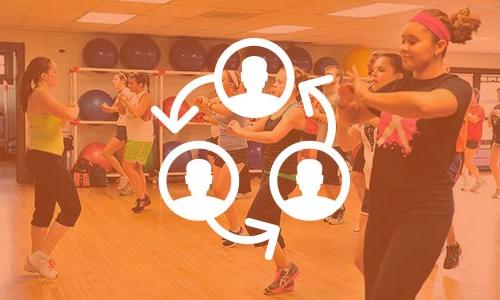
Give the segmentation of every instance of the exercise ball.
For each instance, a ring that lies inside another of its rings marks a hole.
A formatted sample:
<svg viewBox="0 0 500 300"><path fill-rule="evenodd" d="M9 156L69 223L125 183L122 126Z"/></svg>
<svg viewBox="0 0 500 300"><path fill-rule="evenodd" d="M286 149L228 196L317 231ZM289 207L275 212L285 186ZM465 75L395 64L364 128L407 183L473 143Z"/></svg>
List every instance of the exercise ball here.
<svg viewBox="0 0 500 300"><path fill-rule="evenodd" d="M83 50L83 59L85 66L89 67L98 68L111 68L115 66L118 62L118 51L114 44L108 40L100 38L98 38L90 41L86 44Z"/></svg>
<svg viewBox="0 0 500 300"><path fill-rule="evenodd" d="M314 74L319 76L323 76L324 74L325 68L331 66L339 66L338 62L333 58L331 57L327 56L319 59L318 59L314 65Z"/></svg>
<svg viewBox="0 0 500 300"><path fill-rule="evenodd" d="M200 42L193 38L186 38L188 37L177 40L171 47L169 53L169 58L170 64L174 70L181 71L202 71L206 64L207 55L206 51L203 47Z"/></svg>
<svg viewBox="0 0 500 300"><path fill-rule="evenodd" d="M205 123L206 121L204 120L205 114L201 112L199 112L199 114L198 112L190 122L199 123Z"/></svg>
<svg viewBox="0 0 500 300"><path fill-rule="evenodd" d="M217 62L220 56L229 45L225 44L218 44L210 49L207 56L207 64L209 71L213 72L215 68ZM236 70L239 68L240 62L240 56L238 52L235 52L227 61L225 65L224 69L231 70Z"/></svg>
<svg viewBox="0 0 500 300"><path fill-rule="evenodd" d="M352 66L355 66L360 76L368 76L368 68L367 66L372 50L367 48L356 48L351 51L345 56L343 65L345 70L351 70Z"/></svg>
<svg viewBox="0 0 500 300"><path fill-rule="evenodd" d="M303 48L299 47L293 47L286 50L286 51L292 62L294 66L296 66L302 69L303 71L308 72L312 69L313 61L312 63L312 58L308 51Z"/></svg>
<svg viewBox="0 0 500 300"><path fill-rule="evenodd" d="M259 56L265 59L267 64L267 69L268 73L277 73L280 69L282 67L282 63L279 57L271 51L265 48L259 47L253 46L255 47L249 47L246 53L245 57L254 56Z"/></svg>
<svg viewBox="0 0 500 300"><path fill-rule="evenodd" d="M187 163L192 159L192 156L190 151L186 151L176 158L172 164L169 170L169 172L185 172ZM173 142L168 142L163 145L163 148L164 158L174 149L182 144L181 142L171 141Z"/></svg>
<svg viewBox="0 0 500 300"><path fill-rule="evenodd" d="M248 147L249 153L248 162L250 169L254 170L258 170L262 169L263 165L262 153L263 153L262 145L258 143L249 141L248 143Z"/></svg>
<svg viewBox="0 0 500 300"><path fill-rule="evenodd" d="M123 44L120 49L120 58L121 62L126 68L133 69L143 69L148 70L153 69L157 66L159 62L161 57L161 53L159 48L155 41L148 37L144 36L134 36L127 39Z"/></svg>
<svg viewBox="0 0 500 300"><path fill-rule="evenodd" d="M87 145L82 149L81 150L79 154L79 159L85 159L95 165L99 165L101 167L108 173L112 171L113 169L110 163L105 159L103 155L103 151L105 147L105 144L99 143L93 143Z"/></svg>
<svg viewBox="0 0 500 300"><path fill-rule="evenodd" d="M110 106L114 105L113 104L113 100L111 96L105 92L101 90L94 89L86 92L79 98L78 104L80 109L79 116L80 120L95 121L111 121L117 119L117 114L113 114L107 113L102 111L101 105L105 103Z"/></svg>
<svg viewBox="0 0 500 300"><path fill-rule="evenodd" d="M177 96L170 96L163 101L163 111L166 115L170 117L172 106L176 97ZM179 118L183 116L189 109L190 108L188 104L185 102L184 101L181 105L181 106L180 110L178 114Z"/></svg>

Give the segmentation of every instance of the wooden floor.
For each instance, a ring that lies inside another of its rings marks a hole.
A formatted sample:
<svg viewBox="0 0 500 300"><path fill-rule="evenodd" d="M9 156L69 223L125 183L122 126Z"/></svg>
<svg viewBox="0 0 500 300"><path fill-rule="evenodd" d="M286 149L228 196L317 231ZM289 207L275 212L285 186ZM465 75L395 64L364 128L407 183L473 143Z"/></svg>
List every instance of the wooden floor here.
<svg viewBox="0 0 500 300"><path fill-rule="evenodd" d="M220 247L220 240L205 223L185 221L172 214L160 199L157 187L149 186L154 201L152 208L139 215L133 215L130 209L134 203L134 197L118 197L113 187L80 189L83 210L81 217L73 231L66 235L53 254L60 275L56 281L48 281L23 271L23 264L30 248L29 224L33 207L33 190L30 185L16 185L14 163L0 162L0 243L2 251L0 257L0 299L262 299L270 299L262 295L262 289L270 282L274 269L273 264L263 260L263 252L247 245L225 250ZM492 177L485 176L489 184L478 195L457 191L455 218L458 238L462 245L464 258L458 269L447 271L442 269L443 255L420 293L419 299L500 299L500 201L488 198L493 188ZM353 244L357 236L353 231L358 218L359 204L355 196L350 196L345 224L332 226L322 222L304 223L285 218L282 226L292 260L299 266L301 273L296 282L296 290L290 294L274 297L278 299L363 299L363 279L351 262ZM244 215L251 199L237 201L240 214Z"/></svg>

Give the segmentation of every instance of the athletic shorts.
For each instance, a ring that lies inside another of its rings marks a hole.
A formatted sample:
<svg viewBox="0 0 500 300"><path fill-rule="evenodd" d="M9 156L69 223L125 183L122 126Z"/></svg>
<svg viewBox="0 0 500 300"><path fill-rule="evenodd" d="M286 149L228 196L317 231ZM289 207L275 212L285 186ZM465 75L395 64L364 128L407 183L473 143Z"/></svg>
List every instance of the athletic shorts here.
<svg viewBox="0 0 500 300"><path fill-rule="evenodd" d="M466 145L467 148L470 149L477 149L479 146L479 141L473 140L467 140Z"/></svg>
<svg viewBox="0 0 500 300"><path fill-rule="evenodd" d="M327 154L318 150L316 159L322 164L323 168L323 173L324 179L323 184L328 185L335 185L340 186L340 181L339 168L336 162ZM345 159L345 154L338 146L333 148Z"/></svg>
<svg viewBox="0 0 500 300"><path fill-rule="evenodd" d="M361 214L366 215L370 214L369 213L369 191L367 188L365 191L364 197L362 203L361 210Z"/></svg>
<svg viewBox="0 0 500 300"><path fill-rule="evenodd" d="M126 142L127 140L127 135L126 126L117 126L115 138L119 140L119 141Z"/></svg>
<svg viewBox="0 0 500 300"><path fill-rule="evenodd" d="M361 144L356 154L356 156L353 163L352 170L354 172L364 173L365 158L364 157L364 146Z"/></svg>
<svg viewBox="0 0 500 300"><path fill-rule="evenodd" d="M238 164L242 163L247 164L248 156L248 149L246 148L244 149L243 149L227 151L232 158L236 164ZM217 167L222 168L226 163L222 158L217 155L215 157L215 161L214 163Z"/></svg>
<svg viewBox="0 0 500 300"><path fill-rule="evenodd" d="M147 162L152 149L153 142L143 142L128 140L125 146L125 155L124 160L131 162L136 162L144 166Z"/></svg>
<svg viewBox="0 0 500 300"><path fill-rule="evenodd" d="M448 174L455 184L461 175L464 164L464 153L462 152L457 152L453 158L452 162L449 168L448 169Z"/></svg>

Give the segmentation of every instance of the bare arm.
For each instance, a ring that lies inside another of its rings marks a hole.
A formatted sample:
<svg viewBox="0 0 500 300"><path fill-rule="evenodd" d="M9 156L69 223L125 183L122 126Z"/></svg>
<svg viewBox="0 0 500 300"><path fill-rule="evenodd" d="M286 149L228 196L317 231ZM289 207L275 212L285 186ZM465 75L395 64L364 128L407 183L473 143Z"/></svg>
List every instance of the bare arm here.
<svg viewBox="0 0 500 300"><path fill-rule="evenodd" d="M128 99L124 101L128 111L129 111L132 116L137 117L141 117L148 112L149 109L151 105L151 98L149 94L144 94L139 100L139 102L137 106L133 106Z"/></svg>
<svg viewBox="0 0 500 300"><path fill-rule="evenodd" d="M283 138L292 130L299 127L304 121L305 117L302 109L297 108L290 111L283 116L283 118L275 128L271 131L260 131L258 132L246 130L246 128L242 128L237 125L237 122L232 122L230 125L231 130L237 135L259 143L270 144L277 142Z"/></svg>
<svg viewBox="0 0 500 300"><path fill-rule="evenodd" d="M50 93L42 91L35 91L32 97L36 97L40 102L40 106L43 112L50 114L64 121L70 121L76 119L78 116L79 110L77 106L73 105L63 105L53 96Z"/></svg>

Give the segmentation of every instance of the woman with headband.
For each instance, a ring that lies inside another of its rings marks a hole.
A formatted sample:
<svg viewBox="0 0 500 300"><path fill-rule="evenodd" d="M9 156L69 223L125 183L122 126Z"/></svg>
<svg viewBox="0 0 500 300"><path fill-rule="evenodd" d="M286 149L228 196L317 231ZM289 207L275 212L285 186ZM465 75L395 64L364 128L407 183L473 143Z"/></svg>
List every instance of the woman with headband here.
<svg viewBox="0 0 500 300"><path fill-rule="evenodd" d="M378 137L382 136L393 114L401 117L400 127L405 131L410 148L405 147L396 134L390 135L385 143L376 147L370 181L370 215L367 222L364 250L365 299L414 299L432 270L440 254L451 226L454 212L453 182L447 171L455 154L457 138L472 95L472 88L466 81L455 75L447 73L443 60L449 43L464 43L472 39L472 34L480 27L481 21L471 16L468 7L450 16L439 10L429 9L417 14L404 26L400 52L405 69L412 72L412 78L395 81L375 93L371 91L355 70L350 74L353 78L353 84L340 87L341 101L339 106L346 120L353 122L368 118L374 114L380 116Z"/></svg>
<svg viewBox="0 0 500 300"><path fill-rule="evenodd" d="M227 151L233 159L236 164L240 175L247 164L248 152L248 148L247 139L235 135L229 130L228 125L233 120L238 122L242 127L246 126L246 119L237 115L224 106L218 98L210 99L200 97L195 100L196 104L203 111L207 113L212 122L218 124L219 130L218 145ZM214 168L214 174L215 174L213 183L215 198L224 199L229 191L231 183L231 178L228 166L219 156L215 156ZM240 75L238 71L230 70L225 70L222 75L222 81L224 89L228 96L231 97L243 92L243 86L240 82ZM224 213L229 223L229 229L232 233L240 235L243 233L243 228L235 206L234 204ZM235 246L237 243L222 238L222 246L227 248Z"/></svg>
<svg viewBox="0 0 500 300"><path fill-rule="evenodd" d="M117 92L114 98L114 102L112 107L105 103L102 104L101 109L105 112L110 113L120 113L117 121L117 127L116 134L106 145L102 154L115 170L119 173L120 177L117 188L116 189L123 195L129 195L132 191L129 185L129 180L119 161L114 155L117 152L123 149L127 140L126 121L126 115L119 112L118 105L120 97L126 97L131 98L132 94L127 85L128 81L126 75L120 72L115 74L112 81L113 87Z"/></svg>

